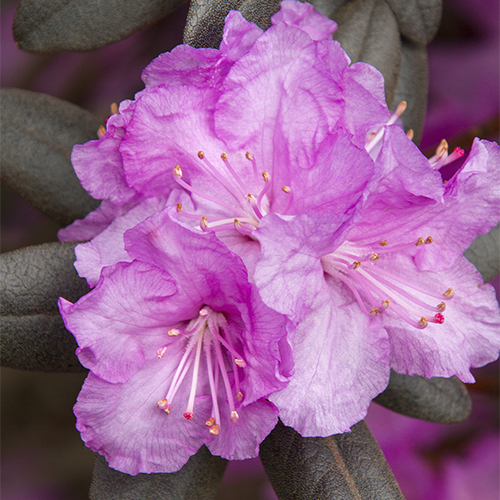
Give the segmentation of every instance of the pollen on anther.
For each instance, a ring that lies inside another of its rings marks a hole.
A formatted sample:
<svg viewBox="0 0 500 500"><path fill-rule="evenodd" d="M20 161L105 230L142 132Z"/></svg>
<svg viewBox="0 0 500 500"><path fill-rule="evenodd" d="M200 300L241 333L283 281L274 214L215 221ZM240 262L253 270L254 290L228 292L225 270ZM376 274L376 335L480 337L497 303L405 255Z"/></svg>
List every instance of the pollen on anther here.
<svg viewBox="0 0 500 500"><path fill-rule="evenodd" d="M446 298L452 298L454 296L454 292L452 288L451 287L443 293L443 296Z"/></svg>
<svg viewBox="0 0 500 500"><path fill-rule="evenodd" d="M102 125L100 126L99 127L97 133L99 139L103 138L106 133L106 128Z"/></svg>
<svg viewBox="0 0 500 500"><path fill-rule="evenodd" d="M197 154L200 159L203 159L204 157L205 156L203 151L199 151Z"/></svg>
<svg viewBox="0 0 500 500"><path fill-rule="evenodd" d="M441 313L437 313L434 317L435 322L439 324L443 324L445 319L443 315Z"/></svg>
<svg viewBox="0 0 500 500"><path fill-rule="evenodd" d="M440 312L442 312L446 309L446 305L445 302L442 302L436 306L436 310Z"/></svg>
<svg viewBox="0 0 500 500"><path fill-rule="evenodd" d="M291 190L289 186L284 185L283 184L282 189L286 194L290 194Z"/></svg>
<svg viewBox="0 0 500 500"><path fill-rule="evenodd" d="M206 317L209 313L209 312L206 308L202 308L199 312L199 316L204 317Z"/></svg>
<svg viewBox="0 0 500 500"><path fill-rule="evenodd" d="M179 178L182 178L182 170L180 166L178 165L176 165L173 170L174 170L174 174Z"/></svg>
<svg viewBox="0 0 500 500"><path fill-rule="evenodd" d="M382 247L389 245L388 244L387 240L383 240L379 242L379 245Z"/></svg>
<svg viewBox="0 0 500 500"><path fill-rule="evenodd" d="M171 337L175 337L180 335L180 330L174 328L167 330L167 336Z"/></svg>
<svg viewBox="0 0 500 500"><path fill-rule="evenodd" d="M361 262L359 261L354 261L353 264L353 268L354 270L359 268L361 264Z"/></svg>
<svg viewBox="0 0 500 500"><path fill-rule="evenodd" d="M414 136L414 132L413 129L409 129L407 133L406 134L409 139L412 140Z"/></svg>
<svg viewBox="0 0 500 500"><path fill-rule="evenodd" d="M215 419L212 417L211 417L205 422L205 426L210 427L214 425L215 423Z"/></svg>
<svg viewBox="0 0 500 500"><path fill-rule="evenodd" d="M417 246L419 246L425 243L425 241L423 237L419 237L415 244Z"/></svg>
<svg viewBox="0 0 500 500"><path fill-rule="evenodd" d="M390 304L390 301L388 300L384 300L382 303L382 307L384 310L388 308Z"/></svg>
<svg viewBox="0 0 500 500"><path fill-rule="evenodd" d="M251 153L247 151L246 151L245 155L246 159L251 160L249 161L253 161L254 158L253 157Z"/></svg>
<svg viewBox="0 0 500 500"><path fill-rule="evenodd" d="M236 423L239 419L239 415L238 415L237 411L233 410L230 415L230 419L232 423Z"/></svg>
<svg viewBox="0 0 500 500"><path fill-rule="evenodd" d="M203 216L200 221L200 228L205 231L208 229L208 224L207 217L205 216Z"/></svg>
<svg viewBox="0 0 500 500"><path fill-rule="evenodd" d="M247 367L246 366L246 362L242 359L235 358L234 360L235 364L241 368Z"/></svg>
<svg viewBox="0 0 500 500"><path fill-rule="evenodd" d="M240 390L236 395L236 400L238 401L242 401L243 399L243 394Z"/></svg>
<svg viewBox="0 0 500 500"><path fill-rule="evenodd" d="M374 261L380 258L380 255L376 253L373 253L371 257L370 256L370 261Z"/></svg>
<svg viewBox="0 0 500 500"><path fill-rule="evenodd" d="M224 151L221 155L221 159L224 161L228 161L228 156Z"/></svg>
<svg viewBox="0 0 500 500"><path fill-rule="evenodd" d="M164 411L167 414L169 414L171 410L171 406L168 402L167 399L162 399L157 402L157 407Z"/></svg>
<svg viewBox="0 0 500 500"><path fill-rule="evenodd" d="M185 412L184 414L183 412L183 416L186 420L190 420L193 419L194 415L192 412Z"/></svg>
<svg viewBox="0 0 500 500"><path fill-rule="evenodd" d="M156 351L157 358L162 359L167 350L167 347L165 346L160 348Z"/></svg>
<svg viewBox="0 0 500 500"><path fill-rule="evenodd" d="M117 103L112 103L110 107L111 114L117 114L119 113L119 109Z"/></svg>
<svg viewBox="0 0 500 500"><path fill-rule="evenodd" d="M432 243L434 241L432 237L433 236L428 236L425 241L425 245L426 243L427 245Z"/></svg>
<svg viewBox="0 0 500 500"><path fill-rule="evenodd" d="M396 111L395 111L397 115L401 116L406 109L407 105L407 102L405 101L401 101L398 105Z"/></svg>
<svg viewBox="0 0 500 500"><path fill-rule="evenodd" d="M211 426L209 430L209 434L213 436L217 436L219 433L219 425L217 424L215 424Z"/></svg>
<svg viewBox="0 0 500 500"><path fill-rule="evenodd" d="M370 315L373 316L375 316L379 314L379 309L375 307L376 308L374 308L370 311Z"/></svg>
<svg viewBox="0 0 500 500"><path fill-rule="evenodd" d="M418 321L418 325L421 327L425 328L427 326L428 322L427 318L423 317L420 317L422 318Z"/></svg>
<svg viewBox="0 0 500 500"><path fill-rule="evenodd" d="M236 218L234 220L234 224L235 228L239 229L240 227L241 229L242 225L240 221Z"/></svg>
<svg viewBox="0 0 500 500"><path fill-rule="evenodd" d="M176 209L179 214L182 210L182 205L181 203L177 203L176 205Z"/></svg>
<svg viewBox="0 0 500 500"><path fill-rule="evenodd" d="M264 180L267 184L269 181L269 176L268 172L262 172L263 181Z"/></svg>

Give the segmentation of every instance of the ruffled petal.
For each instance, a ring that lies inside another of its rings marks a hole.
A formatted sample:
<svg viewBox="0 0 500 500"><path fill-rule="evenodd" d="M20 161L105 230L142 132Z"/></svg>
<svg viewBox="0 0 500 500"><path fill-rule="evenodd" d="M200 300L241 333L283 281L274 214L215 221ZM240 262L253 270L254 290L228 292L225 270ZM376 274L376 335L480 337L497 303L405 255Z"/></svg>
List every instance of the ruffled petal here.
<svg viewBox="0 0 500 500"><path fill-rule="evenodd" d="M273 404L263 399L246 406L238 408L239 419L235 424L230 421L228 412L223 412L221 416L221 429L219 435L206 445L212 454L220 456L229 460L244 460L258 456L259 450L259 445L272 430L278 422L278 410Z"/></svg>
<svg viewBox="0 0 500 500"><path fill-rule="evenodd" d="M80 432L83 440L90 449L104 455L111 467L129 474L160 472L173 472L179 470L185 463L210 437L203 418L195 418L187 422L182 415L186 408L181 404L172 406L171 414L167 415L156 406L156 402L164 398L181 352L171 353L171 363L156 359L148 359L141 370L126 382L115 384L107 382L90 373L79 395L74 410L77 420L77 428ZM196 399L196 409L201 415L210 413L210 397L201 396ZM188 381L184 380L179 391L184 394L189 393Z"/></svg>
<svg viewBox="0 0 500 500"><path fill-rule="evenodd" d="M125 174L128 184L145 196L166 196L173 187L178 186L173 179L173 168L179 164L186 174L185 179L189 182L191 176L200 172L200 160L196 154L202 149L210 156L219 158L226 147L214 137L213 124L213 107L219 91L212 88L200 88L189 86L168 87L158 86L146 90L137 96L136 110L120 145L120 152L122 156Z"/></svg>
<svg viewBox="0 0 500 500"><path fill-rule="evenodd" d="M286 0L280 3L280 10L270 18L274 25L284 24L297 27L304 31L315 41L326 40L331 40L333 32L337 30L337 23L319 13L311 4Z"/></svg>
<svg viewBox="0 0 500 500"><path fill-rule="evenodd" d="M453 298L446 301L446 308L443 314L445 319L443 324L429 323L425 329L421 330L412 327L395 315L384 313L382 324L388 331L391 343L391 366L396 372L413 375L449 377L456 375L464 381L469 383L475 380L468 369L485 365L498 357L500 346L500 314L493 287L489 285L484 285L481 277L472 264L462 257L448 270L440 272L420 271L408 256L400 255L392 258L388 267L413 286L426 290L438 296L452 286L454 293ZM420 292L417 296L431 305L437 305L440 299L430 299Z"/></svg>
<svg viewBox="0 0 500 500"><path fill-rule="evenodd" d="M142 78L147 88L160 85L173 86L182 86L187 85L202 88L211 87L215 88L219 87L233 64L237 60L251 48L257 38L261 36L262 30L253 23L246 21L239 11L231 11L226 18L223 38L219 50L207 48L194 48L188 45L182 45L175 47L172 51L160 55L149 64L142 73Z"/></svg>
<svg viewBox="0 0 500 500"><path fill-rule="evenodd" d="M331 281L329 286L325 284L313 303L309 313L298 326L294 341L295 373L286 389L271 396L270 400L278 407L283 423L294 428L303 436L326 436L349 431L350 427L363 418L372 399L386 387L389 379L389 360L390 348L387 334L381 325L363 315L342 288L341 284Z"/></svg>
<svg viewBox="0 0 500 500"><path fill-rule="evenodd" d="M317 44L301 29L280 24L270 28L257 40L253 46L232 68L224 82L223 92L216 107L215 124L218 136L223 138L232 150L249 150L262 170L268 171L272 177L275 169L282 168L290 162L295 169L300 165L306 168L313 164L316 149L335 126L343 111L342 102L342 91L339 85L326 70L322 58L318 58ZM347 60L336 58L334 64L347 67ZM286 159L280 156L284 149L288 150Z"/></svg>
<svg viewBox="0 0 500 500"><path fill-rule="evenodd" d="M99 279L101 271L105 266L110 266L119 262L129 262L132 260L125 250L124 243L124 233L130 228L135 226L149 216L162 209L165 205L165 201L154 198L150 198L145 200L124 214L115 218L108 227L90 241L79 245L75 249L75 253L77 258L74 265L80 276L86 278L90 287L94 287Z"/></svg>
<svg viewBox="0 0 500 500"><path fill-rule="evenodd" d="M174 310L178 303L172 307L172 296L176 294L177 288L171 277L154 266L143 263L134 262L130 264L124 263L105 268L95 289L74 304L60 298L59 307L67 328L73 333L79 346L76 352L81 363L98 376L113 383L126 381L141 368L144 362L144 347L152 341L156 347L150 347L154 351L161 346L169 325L173 325L181 319L191 319Z"/></svg>
<svg viewBox="0 0 500 500"><path fill-rule="evenodd" d="M267 215L261 222L258 229L254 232L254 236L261 244L261 255L255 267L254 280L265 303L276 311L286 315L296 322L305 314L307 314L316 296L324 285L323 269L320 258L331 252L342 242L346 232L352 222L354 210L350 212L342 215L306 213L296 216L279 216L273 213Z"/></svg>
<svg viewBox="0 0 500 500"><path fill-rule="evenodd" d="M112 115L108 118L106 134L101 139L88 142L82 145L75 145L72 152L71 160L76 173L82 185L93 198L105 200L109 200L115 204L120 205L128 202L136 195L136 191L128 185L124 175L122 157L118 149L135 107L135 101L123 101L120 105L120 113Z"/></svg>

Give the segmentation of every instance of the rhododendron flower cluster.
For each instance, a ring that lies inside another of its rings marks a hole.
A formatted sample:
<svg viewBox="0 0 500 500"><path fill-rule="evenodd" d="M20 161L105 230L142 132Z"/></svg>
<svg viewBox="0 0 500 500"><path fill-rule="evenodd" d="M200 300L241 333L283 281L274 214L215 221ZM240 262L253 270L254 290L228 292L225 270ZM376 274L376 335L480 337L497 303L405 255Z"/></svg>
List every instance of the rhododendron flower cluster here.
<svg viewBox="0 0 500 500"><path fill-rule="evenodd" d="M81 183L92 196L104 200L98 210L60 232L61 240L91 240L76 247L78 271L95 290L74 305L61 301L62 317L79 342L79 360L92 371L75 408L84 441L93 449L105 454L112 466L129 473L176 470L204 442L214 453L233 458L250 457L276 421L276 407L283 422L308 437L344 432L365 416L370 401L387 386L390 369L411 375L458 376L466 382L474 381L469 371L498 357L500 316L493 290L461 254L477 235L488 232L500 218L499 192L500 152L498 145L477 139L463 168L445 185L437 169L463 154L458 150L449 155L445 141L428 161L397 124L405 103L392 114L385 103L383 78L375 68L363 63L353 64L332 35L337 26L307 4L285 0L265 33L236 12L228 14L220 50L180 46L154 60L142 73L146 88L112 114L96 140L74 148L72 160ZM183 448L174 464L158 446ZM165 361L163 371L150 355L155 352ZM193 403L202 407L203 418L197 421ZM162 437L152 448L148 436ZM179 399L187 408L174 410ZM205 421L211 432L201 432Z"/></svg>

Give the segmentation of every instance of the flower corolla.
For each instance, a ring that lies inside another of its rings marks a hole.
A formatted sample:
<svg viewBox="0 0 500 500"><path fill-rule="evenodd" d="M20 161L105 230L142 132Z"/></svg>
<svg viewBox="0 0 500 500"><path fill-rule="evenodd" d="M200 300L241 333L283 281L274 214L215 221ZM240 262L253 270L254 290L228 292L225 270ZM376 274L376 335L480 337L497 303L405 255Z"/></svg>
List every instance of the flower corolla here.
<svg viewBox="0 0 500 500"><path fill-rule="evenodd" d="M215 454L228 459L244 459L256 456L260 443L277 423L278 413L276 407L264 398L286 386L293 365L284 318L265 306L248 280L244 263L213 235L199 234L172 221L169 208L152 216L126 233L125 244L132 261L105 267L94 290L73 304L61 298L59 304L66 326L74 334L79 346L77 354L82 364L90 370L74 409L78 428L87 446L105 456L112 467L129 474L176 471L204 444Z"/></svg>

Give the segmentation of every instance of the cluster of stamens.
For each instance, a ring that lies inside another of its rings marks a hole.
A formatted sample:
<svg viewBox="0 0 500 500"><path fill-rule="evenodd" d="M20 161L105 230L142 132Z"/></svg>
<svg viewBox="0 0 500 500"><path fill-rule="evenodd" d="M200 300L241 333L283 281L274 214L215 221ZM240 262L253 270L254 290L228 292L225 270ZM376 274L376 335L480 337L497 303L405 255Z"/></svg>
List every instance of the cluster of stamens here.
<svg viewBox="0 0 500 500"><path fill-rule="evenodd" d="M225 212L225 217L205 215L201 217L196 214L191 214L184 211L181 203L177 203L177 212L188 219L199 220L199 226L202 231L214 231L235 230L244 235L250 235L257 228L260 221L268 212L271 202L269 197L272 184L270 174L264 170L259 177L255 157L247 151L245 157L252 165L253 179L256 184L263 183L257 195L250 193L243 181L231 164L227 153L222 153L220 157L223 163L223 172L219 171L209 160L203 151L199 151L197 155L205 172L224 188L230 196L229 200L217 199L183 181L183 173L181 167L177 164L173 169L173 178L181 187L195 195L212 203L214 207ZM293 201L293 193L289 186L283 185L282 190L288 197L288 206L281 212L286 214Z"/></svg>
<svg viewBox="0 0 500 500"><path fill-rule="evenodd" d="M379 149L382 145L382 141L384 136L385 127L396 123L406 109L407 105L406 101L401 101L386 123L375 130L370 132L366 138L365 143L365 149L375 159ZM460 148L455 148L453 152L449 154L448 149L449 149L447 141L443 139L437 148L435 154L428 160L431 167L437 170L450 163L458 159L464 155L464 151ZM411 128L406 134L411 141L413 139L414 133Z"/></svg>
<svg viewBox="0 0 500 500"><path fill-rule="evenodd" d="M382 257L390 253L406 250L413 246L429 245L433 243L433 238L429 235L427 238L419 237L416 241L406 244L390 246L386 240L382 240L374 245L365 245L361 248L351 243L346 242L334 252L322 258L323 269L327 273L341 280L352 292L364 314L372 318L389 310L414 327L421 329L426 328L429 323L443 324L445 319L443 313L447 307L445 301L451 299L454 294L453 289L449 288L442 294L434 293L427 289L423 289L378 265L377 261ZM436 306L429 303L432 299L440 300Z"/></svg>
<svg viewBox="0 0 500 500"><path fill-rule="evenodd" d="M157 406L167 414L171 412L173 401L188 372L192 369L192 381L187 406L183 415L186 420L192 420L194 416L194 406L202 354L203 349L205 356L207 373L212 400L212 409L210 418L206 420L205 424L209 429L209 433L214 436L218 435L220 431L220 413L218 401L219 383L222 378L230 413L229 417L231 422L235 423L240 419L235 407L235 401L243 401L243 394L240 388L240 375L238 369L246 368L246 363L241 355L235 350L234 343L227 321L223 313L216 312L205 305L200 311L198 317L190 321L185 329L173 328L167 331L167 335L175 340L182 339L185 343L185 348L183 356L174 375L166 396L157 402ZM171 343L159 348L156 353L158 358L162 359ZM228 374L228 363L232 368L235 391L234 397Z"/></svg>

